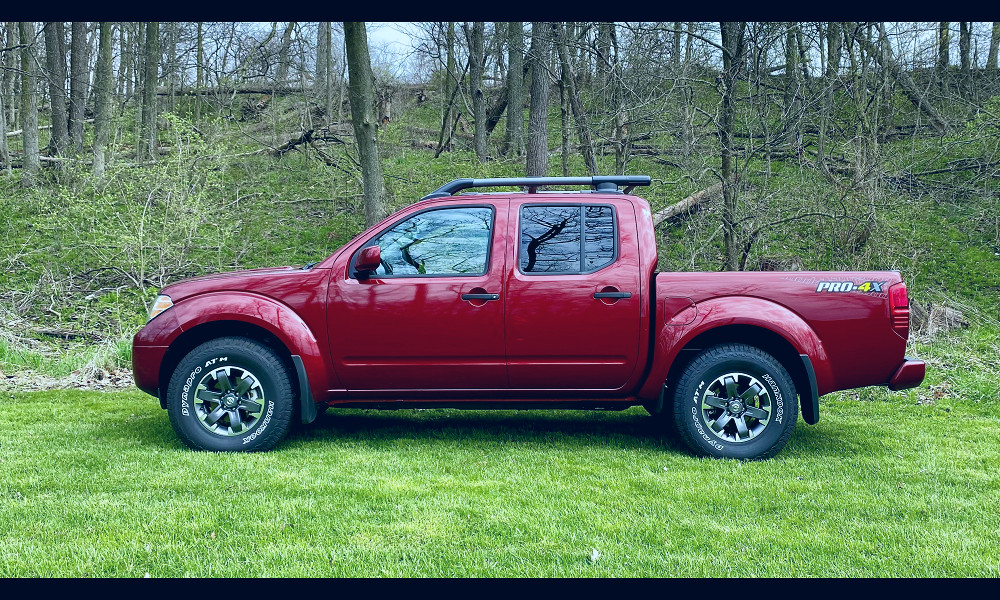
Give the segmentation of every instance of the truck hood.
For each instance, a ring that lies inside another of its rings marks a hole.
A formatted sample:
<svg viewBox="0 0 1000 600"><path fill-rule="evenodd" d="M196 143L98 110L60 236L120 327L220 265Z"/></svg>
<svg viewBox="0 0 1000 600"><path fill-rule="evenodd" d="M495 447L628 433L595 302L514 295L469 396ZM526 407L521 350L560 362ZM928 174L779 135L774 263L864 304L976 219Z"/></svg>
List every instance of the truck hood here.
<svg viewBox="0 0 1000 600"><path fill-rule="evenodd" d="M218 291L254 291L265 281L270 283L276 278L283 279L296 280L311 273L314 269L304 269L300 267L286 266L280 267L243 270L199 276L178 281L170 284L162 289L161 293L169 296L175 303L180 300L193 295Z"/></svg>

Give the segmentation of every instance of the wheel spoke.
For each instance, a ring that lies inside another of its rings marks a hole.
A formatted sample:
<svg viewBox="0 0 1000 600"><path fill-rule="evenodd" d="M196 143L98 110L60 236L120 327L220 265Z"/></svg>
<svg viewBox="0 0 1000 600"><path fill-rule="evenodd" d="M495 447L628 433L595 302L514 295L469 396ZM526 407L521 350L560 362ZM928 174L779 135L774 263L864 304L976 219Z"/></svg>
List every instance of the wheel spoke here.
<svg viewBox="0 0 1000 600"><path fill-rule="evenodd" d="M196 394L196 400L203 402L209 402L218 403L222 395L221 393L213 392L206 389L201 389Z"/></svg>
<svg viewBox="0 0 1000 600"><path fill-rule="evenodd" d="M704 403L712 407L717 408L724 409L728 406L726 400L717 396L709 395L704 398Z"/></svg>
<svg viewBox="0 0 1000 600"><path fill-rule="evenodd" d="M220 389L224 392L229 391L233 388L229 376L224 369L218 369L214 374L215 377L219 384Z"/></svg>
<svg viewBox="0 0 1000 600"><path fill-rule="evenodd" d="M739 396L737 390L737 384L734 378L726 376L724 380L724 384L726 389L727 399L734 399Z"/></svg>
<svg viewBox="0 0 1000 600"><path fill-rule="evenodd" d="M763 390L757 383L754 383L749 389L740 396L743 400L748 402L753 400L755 397L760 395Z"/></svg>
<svg viewBox="0 0 1000 600"><path fill-rule="evenodd" d="M236 386L235 391L238 395L243 395L247 393L255 382L251 376L248 374L241 378L239 384Z"/></svg>
<svg viewBox="0 0 1000 600"><path fill-rule="evenodd" d="M221 403L217 408L205 417L205 422L209 425L215 425L218 421L226 412Z"/></svg>
<svg viewBox="0 0 1000 600"><path fill-rule="evenodd" d="M718 419L712 423L710 427L717 432L722 432L724 428L732 419L731 415L727 412L723 412Z"/></svg>
<svg viewBox="0 0 1000 600"><path fill-rule="evenodd" d="M260 413L263 408L261 404L253 400L248 399L241 402L241 406L250 414Z"/></svg>
<svg viewBox="0 0 1000 600"><path fill-rule="evenodd" d="M749 416L757 419L764 422L768 417L768 413L762 409L756 407L748 406L746 409L745 414Z"/></svg>
<svg viewBox="0 0 1000 600"><path fill-rule="evenodd" d="M734 419L738 435L738 438L745 438L749 437L749 431L743 416L741 416Z"/></svg>
<svg viewBox="0 0 1000 600"><path fill-rule="evenodd" d="M231 411L229 411L230 419L230 426L234 434L243 431L243 423L239 413L239 409L234 409Z"/></svg>

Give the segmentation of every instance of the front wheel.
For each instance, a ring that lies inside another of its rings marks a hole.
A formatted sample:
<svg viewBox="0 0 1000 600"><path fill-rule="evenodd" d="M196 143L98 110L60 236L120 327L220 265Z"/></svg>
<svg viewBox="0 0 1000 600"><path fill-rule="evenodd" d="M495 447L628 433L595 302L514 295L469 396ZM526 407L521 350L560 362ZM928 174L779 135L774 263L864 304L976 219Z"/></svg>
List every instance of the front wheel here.
<svg viewBox="0 0 1000 600"><path fill-rule="evenodd" d="M213 451L263 451L274 447L289 430L294 409L293 388L288 367L272 349L256 341L238 337L224 337L205 342L194 349L180 361L171 378L167 391L167 408L170 421L180 438L193 449Z"/></svg>
<svg viewBox="0 0 1000 600"><path fill-rule="evenodd" d="M709 348L698 355L684 370L675 388L673 400L673 420L679 434L692 451L703 456L744 459L765 459L773 456L784 447L793 432L798 413L797 395L793 382L785 368L772 356L756 347L740 344L726 344Z"/></svg>

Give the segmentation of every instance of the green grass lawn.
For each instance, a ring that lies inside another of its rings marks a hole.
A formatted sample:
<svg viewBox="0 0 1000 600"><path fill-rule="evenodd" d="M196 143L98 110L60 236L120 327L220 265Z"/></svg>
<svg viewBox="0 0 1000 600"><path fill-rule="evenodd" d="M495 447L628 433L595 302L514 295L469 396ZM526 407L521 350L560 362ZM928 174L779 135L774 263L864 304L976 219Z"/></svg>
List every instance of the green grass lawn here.
<svg viewBox="0 0 1000 600"><path fill-rule="evenodd" d="M139 392L4 392L0 399L0 576L506 576L1000 576L995 515L1000 502L1000 416L993 403L943 396L933 404L918 404L922 388L904 394L862 389L859 401L846 394L824 397L819 425L800 424L786 448L774 460L750 463L696 459L656 432L653 421L640 407L620 413L560 411L330 411L268 453L227 455L192 452L181 444L155 400Z"/></svg>

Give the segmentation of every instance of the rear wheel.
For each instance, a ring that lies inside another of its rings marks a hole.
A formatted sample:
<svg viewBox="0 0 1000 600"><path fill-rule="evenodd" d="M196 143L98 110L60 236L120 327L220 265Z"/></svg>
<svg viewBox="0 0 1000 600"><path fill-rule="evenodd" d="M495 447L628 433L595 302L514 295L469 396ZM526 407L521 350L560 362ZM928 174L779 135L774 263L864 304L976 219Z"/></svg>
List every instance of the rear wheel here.
<svg viewBox="0 0 1000 600"><path fill-rule="evenodd" d="M179 436L187 445L195 449L213 451L262 451L274 447L289 431L294 407L292 381L287 367L274 350L254 340L236 337L223 337L200 344L180 361L170 381L167 392L167 408L171 423Z"/></svg>
<svg viewBox="0 0 1000 600"><path fill-rule="evenodd" d="M798 411L796 390L786 369L772 356L756 347L740 344L726 344L709 348L697 356L684 370L674 391L673 404L673 420L679 434L692 451L703 456L745 459L763 459L772 457L786 444L794 429Z"/></svg>

